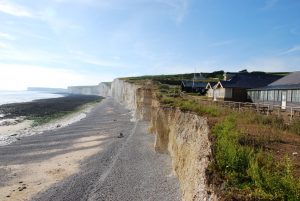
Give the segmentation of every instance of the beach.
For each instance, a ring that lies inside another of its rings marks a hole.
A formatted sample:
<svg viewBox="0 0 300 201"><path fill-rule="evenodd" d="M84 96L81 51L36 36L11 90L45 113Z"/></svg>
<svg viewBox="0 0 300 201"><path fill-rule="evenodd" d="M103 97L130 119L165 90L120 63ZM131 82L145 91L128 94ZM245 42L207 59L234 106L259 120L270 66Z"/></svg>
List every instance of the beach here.
<svg viewBox="0 0 300 201"><path fill-rule="evenodd" d="M169 201L180 200L180 190L178 181L171 167L171 161L168 155L156 153L153 148L155 135L149 134L146 122L133 122L131 112L112 99L109 98L95 104L85 118L68 126L46 131L39 135L25 137L6 146L0 146L0 200L9 201L39 200L43 201L52 200L142 200L146 198ZM117 137L123 132L123 138Z"/></svg>
<svg viewBox="0 0 300 201"><path fill-rule="evenodd" d="M57 98L41 99L29 102L19 103L15 103L0 105L0 146L6 145L19 140L23 137L42 133L47 130L58 129L66 126L85 118L87 113L93 108L95 103L101 101L102 97L94 96L72 95L68 95L66 96Z"/></svg>

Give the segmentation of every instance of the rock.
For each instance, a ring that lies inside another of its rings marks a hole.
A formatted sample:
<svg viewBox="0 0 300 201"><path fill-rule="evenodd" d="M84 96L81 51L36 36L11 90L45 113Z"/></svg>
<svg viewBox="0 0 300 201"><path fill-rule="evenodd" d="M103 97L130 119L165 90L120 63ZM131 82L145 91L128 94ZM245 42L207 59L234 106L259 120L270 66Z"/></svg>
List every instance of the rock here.
<svg viewBox="0 0 300 201"><path fill-rule="evenodd" d="M123 138L124 136L122 132L121 132L118 137L119 138Z"/></svg>
<svg viewBox="0 0 300 201"><path fill-rule="evenodd" d="M61 124L57 124L57 126L55 127L60 128L61 126Z"/></svg>
<svg viewBox="0 0 300 201"><path fill-rule="evenodd" d="M21 191L25 190L27 187L25 186L21 187L19 187L18 190Z"/></svg>

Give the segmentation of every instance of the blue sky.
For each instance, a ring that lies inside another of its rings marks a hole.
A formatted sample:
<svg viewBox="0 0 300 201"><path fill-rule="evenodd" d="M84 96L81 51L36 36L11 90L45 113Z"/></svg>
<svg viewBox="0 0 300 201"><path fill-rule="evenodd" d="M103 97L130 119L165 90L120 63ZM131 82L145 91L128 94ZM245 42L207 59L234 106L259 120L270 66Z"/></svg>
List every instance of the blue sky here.
<svg viewBox="0 0 300 201"><path fill-rule="evenodd" d="M102 81L109 81L116 77L150 74L167 74L191 72L197 71L208 72L217 70L236 71L240 69L274 71L293 71L300 70L300 0L143 0L11 0L0 0L0 89L22 89L29 86L65 87L69 85L96 84Z"/></svg>

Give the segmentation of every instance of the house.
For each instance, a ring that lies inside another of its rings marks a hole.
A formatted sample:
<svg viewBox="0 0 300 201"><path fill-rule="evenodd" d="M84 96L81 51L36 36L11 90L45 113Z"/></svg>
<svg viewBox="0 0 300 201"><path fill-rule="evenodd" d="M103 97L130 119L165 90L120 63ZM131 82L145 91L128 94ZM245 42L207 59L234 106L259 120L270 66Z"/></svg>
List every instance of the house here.
<svg viewBox="0 0 300 201"><path fill-rule="evenodd" d="M286 102L286 105L293 106L300 106L300 71L296 72L291 73L284 77L272 83L267 86L248 90L248 94L252 101L255 102L262 102L271 104L276 105L281 105L283 100L284 101Z"/></svg>
<svg viewBox="0 0 300 201"><path fill-rule="evenodd" d="M206 92L207 90L206 95L206 96L212 98L214 97L214 88L213 87L218 83L216 82L208 82L206 86Z"/></svg>
<svg viewBox="0 0 300 201"><path fill-rule="evenodd" d="M181 84L181 90L186 92L190 92L199 93L202 95L205 95L207 90L206 91L206 87L208 83L208 82L192 81L182 81Z"/></svg>
<svg viewBox="0 0 300 201"><path fill-rule="evenodd" d="M271 83L281 78L282 76L275 75L262 73L236 73L230 80L226 81L220 81L216 84L210 89L208 89L208 96L213 97L219 100L228 100L233 101L244 102L251 101L250 97L248 96L247 91L249 89L257 88L266 86Z"/></svg>

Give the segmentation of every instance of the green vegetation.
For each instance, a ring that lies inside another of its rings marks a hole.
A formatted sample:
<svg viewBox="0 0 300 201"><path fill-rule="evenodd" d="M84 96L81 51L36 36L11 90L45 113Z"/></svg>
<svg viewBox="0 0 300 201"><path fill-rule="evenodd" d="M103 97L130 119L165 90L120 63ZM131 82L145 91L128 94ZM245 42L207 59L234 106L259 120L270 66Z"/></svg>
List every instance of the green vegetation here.
<svg viewBox="0 0 300 201"><path fill-rule="evenodd" d="M216 141L214 145L215 157L210 170L217 171L226 183L227 190L237 189L241 191L252 192L251 196L256 198L256 200L289 200L293 201L300 200L300 181L293 177L293 166L289 158L286 157L284 161L277 162L269 155L261 150L246 146L242 146L239 142L241 135L236 126L237 121L237 117L230 115L222 122L215 125L212 131Z"/></svg>
<svg viewBox="0 0 300 201"><path fill-rule="evenodd" d="M157 96L162 106L169 107L176 107L183 111L193 112L199 115L205 115L212 121L213 159L209 167L208 176L215 175L210 179L213 184L224 186L222 194L225 200L279 200L296 201L300 200L300 179L295 174L293 162L289 157L279 157L267 148L273 143L278 144L287 142L282 141L286 132L300 135L300 121L295 121L288 126L282 117L261 115L251 111L245 111L242 113L223 107L219 107L211 103L205 104L197 99L193 99L188 97L182 96L179 85L172 85L156 81L154 82L157 87ZM135 82L139 80L137 77Z"/></svg>
<svg viewBox="0 0 300 201"><path fill-rule="evenodd" d="M56 112L54 111L50 113L40 114L32 115L27 117L28 120L32 120L33 122L31 126L34 127L48 123L54 120L55 120L59 119L68 115L79 111L85 107L92 105L96 103L101 102L102 98L100 97L95 100L91 101L87 103L83 103L77 107L76 107L71 110L63 110L59 111L57 110Z"/></svg>
<svg viewBox="0 0 300 201"><path fill-rule="evenodd" d="M163 84L158 86L160 87L159 88L160 92L158 96L160 99L160 103L164 105L164 106L173 107L177 107L183 111L189 111L197 113L199 115L207 115L212 116L214 117L219 116L220 112L219 113L220 110L215 106L206 107L206 106L199 104L192 100L186 99L180 97L180 88L178 87L171 87L167 85Z"/></svg>
<svg viewBox="0 0 300 201"><path fill-rule="evenodd" d="M300 200L300 180L294 177L293 163L287 157L281 161L277 161L273 158L272 154L265 151L264 147L269 144L272 140L278 140L275 132L271 136L261 135L256 139L249 139L237 126L238 124L255 125L257 132L264 128L276 129L279 134L283 131L289 131L299 134L300 130L300 125L298 121L288 126L283 119L275 116L264 116L251 111L240 113L231 110L227 108L220 108L215 105L200 104L196 101L180 97L180 89L177 93L172 93L174 87L162 84L158 86L159 91L158 96L161 104L168 107L176 107L183 111L189 111L194 112L200 115L217 118L218 123L213 127L212 132L215 141L213 144L213 155L214 159L210 166L211 173L218 175L221 180L225 182L225 196L227 200L234 200L238 194L242 200L248 198L253 200L289 200L293 201Z"/></svg>
<svg viewBox="0 0 300 201"><path fill-rule="evenodd" d="M54 114L50 114L45 116L40 116L36 117L32 116L33 117L28 117L29 120L33 120L33 122L31 126L34 127L48 123L53 120L55 120L63 117L67 115L73 113L70 111L66 112L58 112Z"/></svg>

